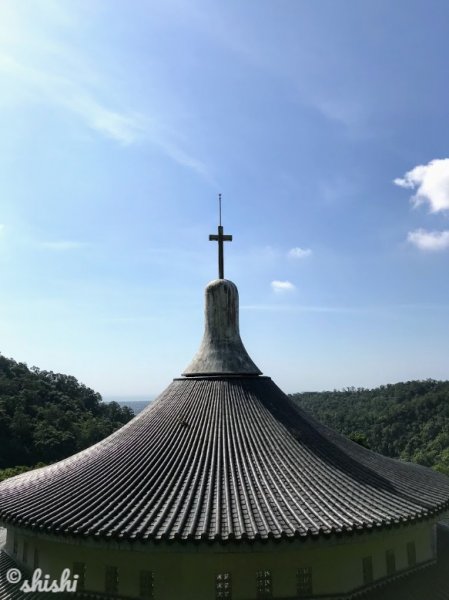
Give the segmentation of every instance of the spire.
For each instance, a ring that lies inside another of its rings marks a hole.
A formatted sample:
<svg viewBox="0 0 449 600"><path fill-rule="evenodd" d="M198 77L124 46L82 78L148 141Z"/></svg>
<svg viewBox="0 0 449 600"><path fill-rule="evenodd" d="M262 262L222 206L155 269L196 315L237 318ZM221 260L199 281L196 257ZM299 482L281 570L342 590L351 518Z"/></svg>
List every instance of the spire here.
<svg viewBox="0 0 449 600"><path fill-rule="evenodd" d="M226 241L232 241L232 235L224 235L221 220L221 192L219 195L219 216L218 235L213 234L209 235L209 241L218 241L218 257L219 275L219 279L224 279L224 247L223 243Z"/></svg>
<svg viewBox="0 0 449 600"><path fill-rule="evenodd" d="M202 342L197 353L183 374L185 377L223 375L261 375L260 371L250 358L240 338L239 325L239 297L236 285L228 280L224 279L223 241L232 241L232 235L224 235L221 220L221 194L219 194L219 218L218 235L209 235L209 241L218 241L219 255L219 279L213 281L208 284L205 291L205 328Z"/></svg>
<svg viewBox="0 0 449 600"><path fill-rule="evenodd" d="M239 300L237 286L232 282L225 279L217 279L208 284L205 291L205 329L203 339L199 350L183 374L187 377L199 376L226 375L260 375L261 373L248 354L240 337L239 326Z"/></svg>

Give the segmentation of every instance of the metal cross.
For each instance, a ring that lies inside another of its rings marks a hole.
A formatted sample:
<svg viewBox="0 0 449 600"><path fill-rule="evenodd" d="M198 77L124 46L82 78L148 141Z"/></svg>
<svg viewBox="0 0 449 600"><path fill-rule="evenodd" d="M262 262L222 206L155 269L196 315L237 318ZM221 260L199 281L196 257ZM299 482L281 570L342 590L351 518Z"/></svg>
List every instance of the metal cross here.
<svg viewBox="0 0 449 600"><path fill-rule="evenodd" d="M219 218L218 235L213 234L209 235L209 241L218 241L218 257L219 275L219 279L224 279L224 248L223 243L226 241L232 241L232 235L225 235L223 232L223 228L221 224L221 194L219 194Z"/></svg>

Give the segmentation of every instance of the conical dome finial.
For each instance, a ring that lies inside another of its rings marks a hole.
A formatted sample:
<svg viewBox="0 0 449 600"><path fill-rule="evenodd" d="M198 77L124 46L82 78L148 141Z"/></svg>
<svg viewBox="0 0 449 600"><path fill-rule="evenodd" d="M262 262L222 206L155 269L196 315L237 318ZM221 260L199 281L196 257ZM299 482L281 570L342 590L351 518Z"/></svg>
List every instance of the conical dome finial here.
<svg viewBox="0 0 449 600"><path fill-rule="evenodd" d="M220 375L260 375L261 373L248 354L240 337L239 328L239 300L237 286L232 282L225 279L220 279L210 282L207 286L205 292L205 329L203 339L199 350L183 374L185 377Z"/></svg>

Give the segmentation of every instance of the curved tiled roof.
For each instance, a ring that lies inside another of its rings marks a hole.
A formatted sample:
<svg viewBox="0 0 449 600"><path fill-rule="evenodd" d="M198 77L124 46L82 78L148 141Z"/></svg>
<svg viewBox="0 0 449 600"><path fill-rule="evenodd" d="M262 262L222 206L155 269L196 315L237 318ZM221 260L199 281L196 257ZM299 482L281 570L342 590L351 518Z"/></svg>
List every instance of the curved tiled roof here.
<svg viewBox="0 0 449 600"><path fill-rule="evenodd" d="M134 540L243 540L295 538L354 531L408 522L435 514L449 505L449 478L420 466L402 463L371 452L318 423L304 413L267 377L262 377L241 343L238 325L238 289L228 280L216 280L206 288L206 328L200 350L182 378L176 379L156 401L128 424L101 442L70 458L50 466L15 477L0 484L0 520L50 533Z"/></svg>
<svg viewBox="0 0 449 600"><path fill-rule="evenodd" d="M95 446L57 464L7 480L0 485L0 517L7 522L54 533L124 539L161 540L230 540L305 537L322 533L343 532L390 525L426 517L448 507L449 479L426 468L393 460L369 451L314 421L302 411L268 377L200 377L176 379L158 399L128 424Z"/></svg>

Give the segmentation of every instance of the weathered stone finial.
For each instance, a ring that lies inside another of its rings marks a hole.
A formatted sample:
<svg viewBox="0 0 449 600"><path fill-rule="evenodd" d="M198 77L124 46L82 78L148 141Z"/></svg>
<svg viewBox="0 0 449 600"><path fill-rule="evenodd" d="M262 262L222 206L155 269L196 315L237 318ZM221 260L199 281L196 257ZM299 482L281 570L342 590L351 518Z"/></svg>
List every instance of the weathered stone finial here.
<svg viewBox="0 0 449 600"><path fill-rule="evenodd" d="M205 329L203 339L199 350L183 374L185 377L221 375L260 375L261 373L248 354L240 337L239 328L239 301L237 288L233 282L225 279L220 279L210 282L207 286L205 292Z"/></svg>

